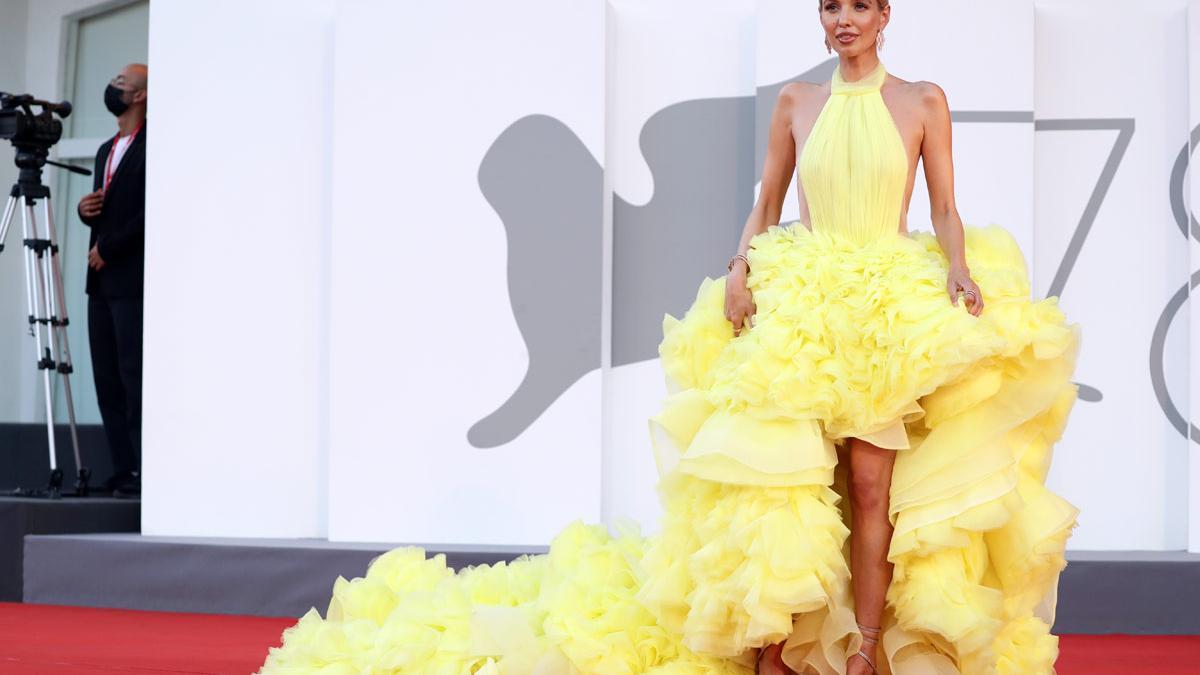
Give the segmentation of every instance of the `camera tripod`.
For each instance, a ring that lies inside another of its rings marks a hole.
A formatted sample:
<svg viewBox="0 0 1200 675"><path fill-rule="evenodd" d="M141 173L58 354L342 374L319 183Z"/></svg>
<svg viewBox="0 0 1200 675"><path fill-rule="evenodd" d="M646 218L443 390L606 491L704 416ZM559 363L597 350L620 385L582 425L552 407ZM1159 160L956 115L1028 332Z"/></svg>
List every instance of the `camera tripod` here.
<svg viewBox="0 0 1200 675"><path fill-rule="evenodd" d="M41 183L41 166L23 166L18 162L21 168L19 178L12 188L0 222L0 253L3 249L16 209L21 208L29 330L36 343L37 367L42 374L45 399L49 454L50 477L46 488L30 490L19 488L12 495L58 499L62 494L63 472L57 463L52 382L52 372L62 377L71 439L78 474L74 488L76 496L87 496L90 470L84 466L81 459L70 380L73 370L67 335L68 318L49 188ZM37 208L40 204L43 223L39 224ZM91 173L74 167L69 167L73 171Z"/></svg>

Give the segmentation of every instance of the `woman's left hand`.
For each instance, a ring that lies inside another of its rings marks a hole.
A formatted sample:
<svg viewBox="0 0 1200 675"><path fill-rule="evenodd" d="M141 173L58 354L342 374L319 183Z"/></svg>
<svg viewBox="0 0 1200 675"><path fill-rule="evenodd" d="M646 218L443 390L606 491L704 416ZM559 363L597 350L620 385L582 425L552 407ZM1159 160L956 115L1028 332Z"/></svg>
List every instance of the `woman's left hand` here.
<svg viewBox="0 0 1200 675"><path fill-rule="evenodd" d="M969 313L978 317L982 311L984 304L981 292L976 283L971 279L969 271L966 267L953 266L949 269L947 281L947 288L952 304L957 305L959 295L962 294Z"/></svg>

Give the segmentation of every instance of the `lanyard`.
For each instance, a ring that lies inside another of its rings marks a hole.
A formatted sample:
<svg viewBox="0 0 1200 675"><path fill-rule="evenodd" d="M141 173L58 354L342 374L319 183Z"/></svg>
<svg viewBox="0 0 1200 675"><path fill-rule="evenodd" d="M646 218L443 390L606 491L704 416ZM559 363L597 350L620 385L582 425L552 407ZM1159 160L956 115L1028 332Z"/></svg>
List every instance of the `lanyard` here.
<svg viewBox="0 0 1200 675"><path fill-rule="evenodd" d="M112 161L116 151L117 144L121 138L119 131L110 149L110 151L106 160L103 189L107 191L114 172ZM130 136L125 152L127 153L144 123L143 120Z"/></svg>

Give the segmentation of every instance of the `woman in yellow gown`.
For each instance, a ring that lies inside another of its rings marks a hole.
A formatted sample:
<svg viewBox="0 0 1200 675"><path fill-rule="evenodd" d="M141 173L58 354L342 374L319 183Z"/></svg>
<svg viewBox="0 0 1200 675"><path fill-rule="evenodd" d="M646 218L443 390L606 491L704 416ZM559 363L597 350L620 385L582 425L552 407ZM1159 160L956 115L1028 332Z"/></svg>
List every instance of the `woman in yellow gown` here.
<svg viewBox="0 0 1200 675"><path fill-rule="evenodd" d="M684 318L665 317L660 356L672 392L650 423L663 509L660 531L647 537L625 522L614 535L601 525L570 524L552 541L549 553L455 571L417 547L401 547L376 558L363 579L337 580L325 618L314 609L284 633L282 646L271 650L261 673L333 673L682 675L776 673L935 675L1053 674L1058 639L1050 633L1065 546L1079 511L1044 486L1053 444L1060 438L1078 391L1071 381L1080 332L1066 321L1054 297L1033 301L1023 255L1010 235L998 226L964 227L953 207L948 109L936 86L890 78L875 49L891 10L883 0L820 4L827 40L840 59L829 84L785 87L774 114L762 190L727 278L705 280ZM904 217L915 159L908 148L924 157L937 235L906 232ZM803 222L774 226L793 165L799 169Z"/></svg>

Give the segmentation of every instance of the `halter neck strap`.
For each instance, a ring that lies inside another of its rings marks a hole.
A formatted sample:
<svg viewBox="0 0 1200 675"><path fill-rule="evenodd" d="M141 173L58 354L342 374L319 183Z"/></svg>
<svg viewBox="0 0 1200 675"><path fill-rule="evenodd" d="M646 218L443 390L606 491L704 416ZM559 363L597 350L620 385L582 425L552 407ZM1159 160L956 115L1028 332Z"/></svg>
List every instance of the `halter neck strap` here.
<svg viewBox="0 0 1200 675"><path fill-rule="evenodd" d="M831 94L857 95L879 91L887 76L887 72L882 60L870 73L858 80L852 81L845 81L842 76L840 63L835 68L831 81Z"/></svg>

